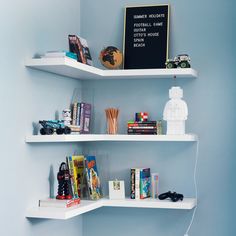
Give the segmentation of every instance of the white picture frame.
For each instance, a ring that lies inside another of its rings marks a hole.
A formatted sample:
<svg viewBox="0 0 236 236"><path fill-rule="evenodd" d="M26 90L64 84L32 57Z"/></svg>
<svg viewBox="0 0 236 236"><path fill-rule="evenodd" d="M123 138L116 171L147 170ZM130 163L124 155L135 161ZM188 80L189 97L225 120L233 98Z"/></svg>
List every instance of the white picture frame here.
<svg viewBox="0 0 236 236"><path fill-rule="evenodd" d="M114 181L109 181L109 199L113 200L120 199L125 199L125 185L123 180L112 180Z"/></svg>

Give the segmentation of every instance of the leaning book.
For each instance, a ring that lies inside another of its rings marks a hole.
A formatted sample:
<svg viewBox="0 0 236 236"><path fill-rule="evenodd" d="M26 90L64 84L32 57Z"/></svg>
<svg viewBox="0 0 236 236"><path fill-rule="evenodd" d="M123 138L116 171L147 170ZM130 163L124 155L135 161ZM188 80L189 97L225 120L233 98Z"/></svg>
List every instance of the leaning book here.
<svg viewBox="0 0 236 236"><path fill-rule="evenodd" d="M63 208L67 208L75 206L80 204L80 200L79 198L75 199L65 200L60 200L53 198L47 198L49 199L45 199L39 200L39 207L46 207Z"/></svg>
<svg viewBox="0 0 236 236"><path fill-rule="evenodd" d="M85 168L87 180L88 189L89 191L89 195L91 200L97 200L101 198L102 198L102 193L101 184L99 176L97 167L96 160L95 156L86 156L85 159Z"/></svg>
<svg viewBox="0 0 236 236"><path fill-rule="evenodd" d="M90 65L92 66L93 64L92 59L88 45L86 40L80 37L81 36L73 35L68 35L69 47L70 52L77 54L77 60L82 63L85 64Z"/></svg>

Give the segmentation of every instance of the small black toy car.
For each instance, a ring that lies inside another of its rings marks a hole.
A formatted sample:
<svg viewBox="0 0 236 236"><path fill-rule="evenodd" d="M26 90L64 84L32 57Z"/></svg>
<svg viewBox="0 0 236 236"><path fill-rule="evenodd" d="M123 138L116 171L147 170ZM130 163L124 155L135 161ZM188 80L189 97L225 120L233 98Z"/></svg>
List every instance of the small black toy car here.
<svg viewBox="0 0 236 236"><path fill-rule="evenodd" d="M60 120L40 120L39 123L40 124L44 127L40 129L40 134L43 135L52 135L55 131L57 135L65 134L70 134L71 132L71 131L70 127L64 125L64 122Z"/></svg>
<svg viewBox="0 0 236 236"><path fill-rule="evenodd" d="M189 68L191 67L190 63L190 59L188 55L186 54L181 54L177 55L172 61L172 59L168 59L165 64L166 64L166 68L170 69L179 67L182 68Z"/></svg>

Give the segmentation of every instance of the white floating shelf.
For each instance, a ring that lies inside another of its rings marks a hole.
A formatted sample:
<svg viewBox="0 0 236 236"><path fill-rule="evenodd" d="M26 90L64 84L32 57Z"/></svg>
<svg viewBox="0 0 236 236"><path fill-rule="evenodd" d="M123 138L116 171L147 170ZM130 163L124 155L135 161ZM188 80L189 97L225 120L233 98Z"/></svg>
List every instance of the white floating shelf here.
<svg viewBox="0 0 236 236"><path fill-rule="evenodd" d="M65 220L74 217L85 213L96 209L102 207L102 201L87 201L83 200L78 206L74 206L69 208L64 208L44 207L39 207L31 208L27 209L26 213L26 217L31 218L36 218L55 219L61 219Z"/></svg>
<svg viewBox="0 0 236 236"><path fill-rule="evenodd" d="M166 142L170 141L171 142L193 142L198 140L198 139L197 135L193 134L177 135L133 135L119 134L115 135L99 134L82 134L80 135L32 135L26 136L25 141L28 143L54 142L81 142L102 141L139 141L144 142L146 141L151 142L149 141L158 142L162 142L162 141Z"/></svg>
<svg viewBox="0 0 236 236"><path fill-rule="evenodd" d="M118 70L104 70L100 69L84 64L80 63L75 60L65 57L60 58L42 58L32 59L26 60L26 66L31 68L53 73L60 75L78 79L92 80L99 79L144 79L151 78L149 79L166 78L173 78L173 76L184 78L197 78L197 73L194 69L190 68L184 69L180 68L174 69L136 69L122 70L124 69Z"/></svg>
<svg viewBox="0 0 236 236"><path fill-rule="evenodd" d="M142 208L151 208L174 209L178 209L189 210L195 207L197 202L196 198L186 198L185 197L183 201L173 202L169 200L164 200L162 201L154 199L149 198L144 200L130 200L132 199L116 200L103 199L96 201L90 201L82 200L80 205L66 209L62 208L41 207L37 207L28 209L26 213L26 217L31 218L59 219L65 220L99 208L104 207L119 207Z"/></svg>

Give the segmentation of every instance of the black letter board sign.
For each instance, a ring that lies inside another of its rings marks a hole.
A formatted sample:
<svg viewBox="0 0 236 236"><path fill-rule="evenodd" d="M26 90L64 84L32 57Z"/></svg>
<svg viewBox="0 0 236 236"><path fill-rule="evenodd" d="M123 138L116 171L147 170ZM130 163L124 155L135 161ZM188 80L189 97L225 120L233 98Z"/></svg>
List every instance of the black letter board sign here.
<svg viewBox="0 0 236 236"><path fill-rule="evenodd" d="M165 63L168 58L169 27L169 5L168 4L164 5L142 6L125 7L124 32L124 69L142 69L161 68L165 68Z"/></svg>

